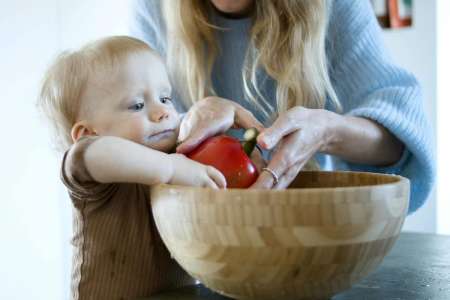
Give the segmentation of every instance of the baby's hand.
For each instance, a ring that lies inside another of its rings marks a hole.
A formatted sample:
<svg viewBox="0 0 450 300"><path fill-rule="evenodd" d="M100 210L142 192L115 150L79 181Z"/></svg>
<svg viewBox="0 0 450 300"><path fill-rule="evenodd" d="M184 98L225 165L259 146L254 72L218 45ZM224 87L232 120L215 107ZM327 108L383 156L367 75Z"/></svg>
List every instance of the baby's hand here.
<svg viewBox="0 0 450 300"><path fill-rule="evenodd" d="M188 158L182 154L170 154L171 160L172 158L173 172L172 177L169 182L171 184L187 185L191 186L210 187L215 189L222 188L226 188L226 182L225 178L221 172L211 166L204 165Z"/></svg>

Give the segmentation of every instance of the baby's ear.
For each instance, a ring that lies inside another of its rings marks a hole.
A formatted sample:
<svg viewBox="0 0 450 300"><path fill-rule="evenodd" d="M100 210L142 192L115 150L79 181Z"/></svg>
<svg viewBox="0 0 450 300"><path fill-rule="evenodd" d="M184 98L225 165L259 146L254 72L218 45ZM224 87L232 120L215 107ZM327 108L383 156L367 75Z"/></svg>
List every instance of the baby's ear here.
<svg viewBox="0 0 450 300"><path fill-rule="evenodd" d="M84 121L80 121L75 124L74 124L72 128L71 133L72 140L74 143L78 141L81 137L86 136L92 136L97 135L96 131L88 124Z"/></svg>

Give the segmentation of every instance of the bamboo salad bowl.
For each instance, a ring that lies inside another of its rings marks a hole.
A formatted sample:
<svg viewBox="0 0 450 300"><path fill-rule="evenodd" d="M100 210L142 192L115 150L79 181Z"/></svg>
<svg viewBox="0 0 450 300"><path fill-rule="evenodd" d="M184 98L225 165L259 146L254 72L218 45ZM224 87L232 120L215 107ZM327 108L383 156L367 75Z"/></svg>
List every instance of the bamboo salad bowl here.
<svg viewBox="0 0 450 300"><path fill-rule="evenodd" d="M328 299L366 276L378 266L396 241L407 213L409 200L409 180L400 176L355 172L302 172L287 190L252 190L232 189L224 190L168 185L159 185L151 189L152 212L162 239L176 261L192 276L209 288L223 295L238 299Z"/></svg>

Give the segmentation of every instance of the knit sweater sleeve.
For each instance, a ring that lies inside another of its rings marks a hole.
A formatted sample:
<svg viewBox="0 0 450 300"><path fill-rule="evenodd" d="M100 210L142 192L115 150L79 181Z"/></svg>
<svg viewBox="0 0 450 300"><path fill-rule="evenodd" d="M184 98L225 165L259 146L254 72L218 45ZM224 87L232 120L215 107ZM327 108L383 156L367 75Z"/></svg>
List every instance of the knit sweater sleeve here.
<svg viewBox="0 0 450 300"><path fill-rule="evenodd" d="M349 170L399 174L410 179L411 185L410 213L418 209L426 200L432 188L436 172L434 144L432 136L432 131L424 112L421 89L415 77L410 73L395 65L389 56L383 44L381 31L368 0L342 0L334 2L330 15L327 40L328 44L329 67L331 80L341 104L345 115L357 116L367 118L377 122L382 125L403 142L405 149L399 161L390 166L381 167L349 163L346 164Z"/></svg>

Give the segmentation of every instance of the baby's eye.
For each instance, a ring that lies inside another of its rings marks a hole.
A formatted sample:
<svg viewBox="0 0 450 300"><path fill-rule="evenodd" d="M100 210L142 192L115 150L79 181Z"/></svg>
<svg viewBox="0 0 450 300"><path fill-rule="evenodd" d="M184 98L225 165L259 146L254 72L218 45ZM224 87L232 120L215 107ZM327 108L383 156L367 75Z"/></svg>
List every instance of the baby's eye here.
<svg viewBox="0 0 450 300"><path fill-rule="evenodd" d="M161 103L166 104L170 104L172 99L170 98L172 97L161 97L160 100Z"/></svg>
<svg viewBox="0 0 450 300"><path fill-rule="evenodd" d="M128 109L135 111L139 111L143 109L144 105L144 103L137 103L135 104L130 106Z"/></svg>

